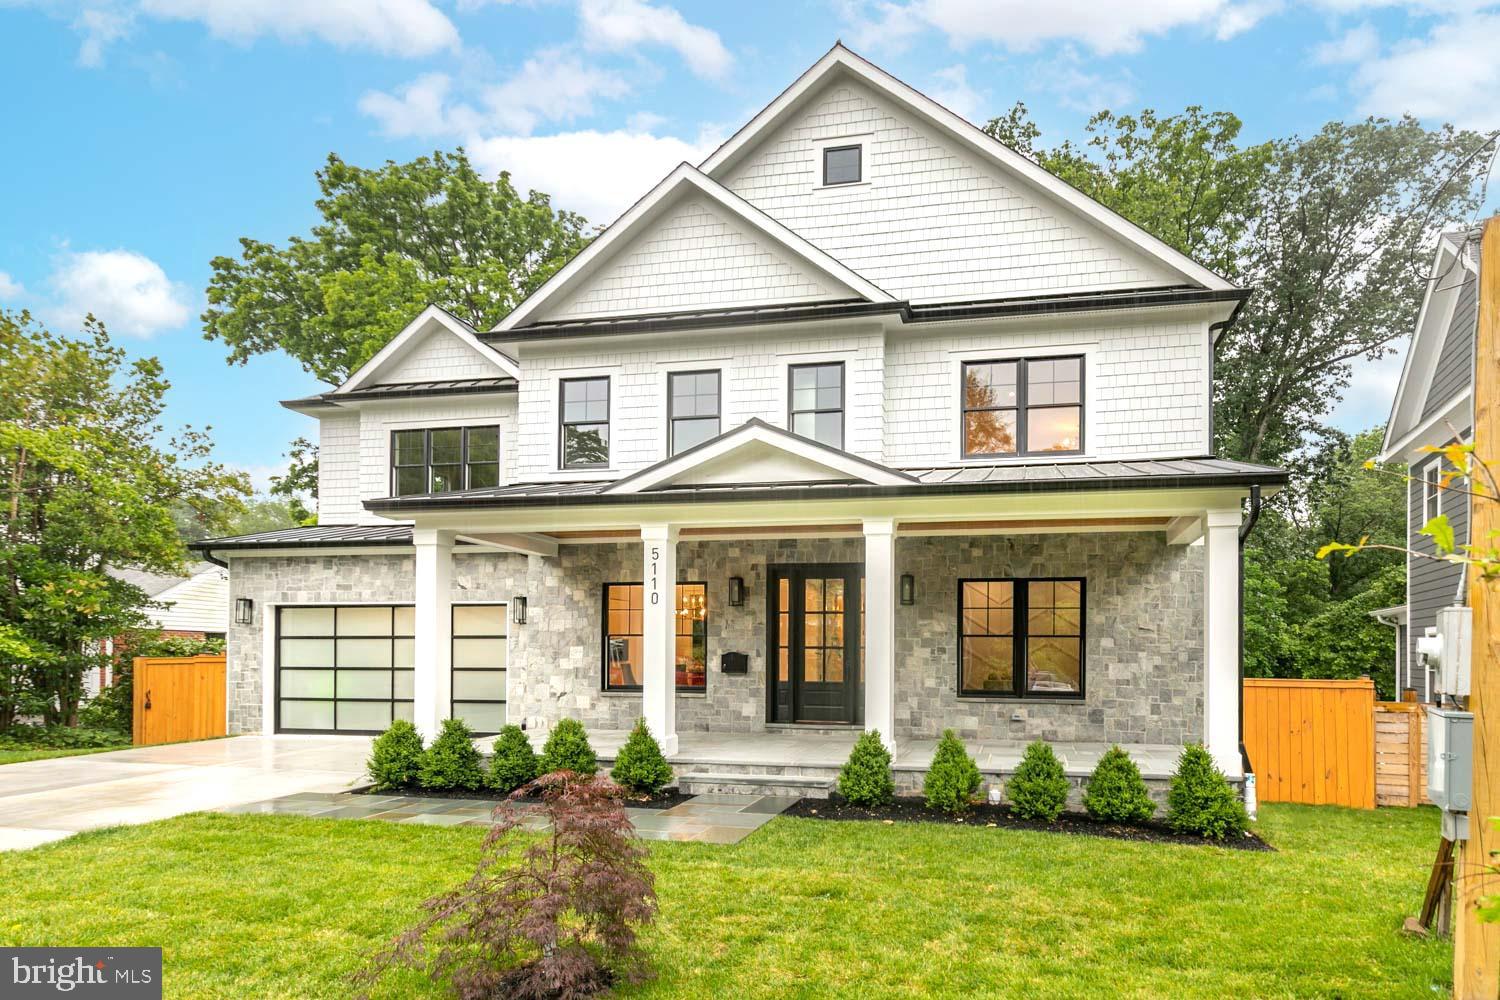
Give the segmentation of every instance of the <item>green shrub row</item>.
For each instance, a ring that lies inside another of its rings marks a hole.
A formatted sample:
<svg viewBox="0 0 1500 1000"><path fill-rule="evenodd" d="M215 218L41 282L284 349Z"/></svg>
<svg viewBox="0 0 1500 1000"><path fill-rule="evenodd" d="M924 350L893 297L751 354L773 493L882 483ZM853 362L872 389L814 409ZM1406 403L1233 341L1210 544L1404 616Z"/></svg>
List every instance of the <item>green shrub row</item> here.
<svg viewBox="0 0 1500 1000"><path fill-rule="evenodd" d="M535 753L525 732L517 725L506 725L497 736L487 772L473 741L473 733L462 720L446 719L435 741L424 749L422 738L413 724L399 719L374 741L367 769L377 791L420 787L429 790L475 790L488 787L508 794L544 774L565 770L589 777L598 772L598 759L580 722L566 718L553 727L540 755ZM654 795L672 781L673 771L644 721L640 719L617 756L611 777L629 791Z"/></svg>
<svg viewBox="0 0 1500 1000"><path fill-rule="evenodd" d="M1167 822L1176 831L1218 840L1243 833L1249 821L1242 802L1202 745L1185 746L1170 784ZM1149 820L1157 810L1137 766L1126 751L1116 745L1104 754L1086 783L1083 805L1090 817L1101 822L1134 824ZM1052 823L1066 808L1070 785L1062 765L1048 743L1038 740L1029 745L1005 789L1013 812L1018 817ZM966 812L974 802L982 781L978 766L954 731L945 729L924 779L923 790L926 807L957 815ZM862 733L838 777L839 794L852 804L871 808L892 803L895 789L891 755L876 731Z"/></svg>

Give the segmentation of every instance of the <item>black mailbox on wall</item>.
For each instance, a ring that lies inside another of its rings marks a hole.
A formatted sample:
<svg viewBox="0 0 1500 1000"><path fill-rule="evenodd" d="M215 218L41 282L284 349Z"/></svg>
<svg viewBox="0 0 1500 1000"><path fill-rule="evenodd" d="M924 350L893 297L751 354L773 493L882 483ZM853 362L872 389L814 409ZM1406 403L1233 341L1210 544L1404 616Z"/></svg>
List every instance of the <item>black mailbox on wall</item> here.
<svg viewBox="0 0 1500 1000"><path fill-rule="evenodd" d="M727 674L746 674L748 670L748 654L743 652L726 652L721 655L721 672Z"/></svg>

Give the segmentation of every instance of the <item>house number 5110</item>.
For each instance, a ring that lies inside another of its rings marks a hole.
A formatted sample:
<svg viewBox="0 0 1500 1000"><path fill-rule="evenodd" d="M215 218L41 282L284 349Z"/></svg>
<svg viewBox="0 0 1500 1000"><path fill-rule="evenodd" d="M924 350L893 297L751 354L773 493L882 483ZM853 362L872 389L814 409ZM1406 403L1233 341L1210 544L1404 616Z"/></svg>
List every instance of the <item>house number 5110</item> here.
<svg viewBox="0 0 1500 1000"><path fill-rule="evenodd" d="M660 553L659 547L653 546L650 551L651 562L650 567L651 584L650 603L654 606L660 603L658 572Z"/></svg>

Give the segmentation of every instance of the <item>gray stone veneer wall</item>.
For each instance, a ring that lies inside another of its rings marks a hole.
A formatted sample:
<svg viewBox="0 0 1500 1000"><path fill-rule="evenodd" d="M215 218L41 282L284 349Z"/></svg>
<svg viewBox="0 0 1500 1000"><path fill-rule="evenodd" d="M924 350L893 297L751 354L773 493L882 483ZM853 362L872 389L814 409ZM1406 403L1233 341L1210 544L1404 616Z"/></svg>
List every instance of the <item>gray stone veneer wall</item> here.
<svg viewBox="0 0 1500 1000"><path fill-rule="evenodd" d="M915 575L917 604L897 607L897 738L929 737L950 726L966 737L1168 743L1202 738L1202 560L1199 548L1168 547L1156 533L899 538L896 571ZM535 728L569 715L594 728L626 729L640 713L639 694L601 692L601 607L603 583L641 580L642 555L639 543L563 546L555 560L489 552L455 557L454 601L506 601L518 593L528 597L528 624L511 626L508 718ZM1084 703L971 700L957 697L956 580L967 576L1086 576L1088 581L1087 697ZM677 696L678 731L754 732L764 728L766 705L766 572L771 563L863 562L862 538L681 542L678 554L679 580L707 582L709 671L706 692ZM411 555L311 555L232 559L231 591L256 601L255 623L230 626L229 700L230 732L260 731L264 630L275 627L270 608L281 603L412 602ZM719 655L730 650L749 653L749 672L742 676L719 673ZM727 605L728 578L734 574L746 581L746 604L736 609Z"/></svg>

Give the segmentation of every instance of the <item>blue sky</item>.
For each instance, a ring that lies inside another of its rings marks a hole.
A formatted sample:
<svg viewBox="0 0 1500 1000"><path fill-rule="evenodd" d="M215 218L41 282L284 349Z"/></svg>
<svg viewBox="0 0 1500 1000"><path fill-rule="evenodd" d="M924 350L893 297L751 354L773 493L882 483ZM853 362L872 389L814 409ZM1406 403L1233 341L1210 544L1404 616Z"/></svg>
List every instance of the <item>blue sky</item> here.
<svg viewBox="0 0 1500 1000"><path fill-rule="evenodd" d="M226 367L224 346L202 340L199 319L212 256L235 253L239 236L282 242L315 222L313 173L330 151L363 165L463 144L486 171L511 170L520 184L551 192L555 202L605 223L679 161L697 159L773 97L838 39L977 122L1024 99L1050 142L1078 135L1093 109L1175 111L1191 103L1240 114L1249 140L1313 131L1327 119L1411 111L1427 121L1496 128L1500 87L1500 5L1451 0L1409 2L1234 0L1050 0L1046 3L919 0L676 4L631 0L526 3L475 0L0 0L0 74L8 152L0 161L0 306L29 309L63 332L92 309L130 351L160 355L172 381L168 421L213 426L220 457L259 481L280 468L287 441L314 428L276 402L317 390L319 383L283 356L262 357L241 368ZM1390 361L1363 366L1337 421L1351 431L1384 420L1397 369Z"/></svg>

